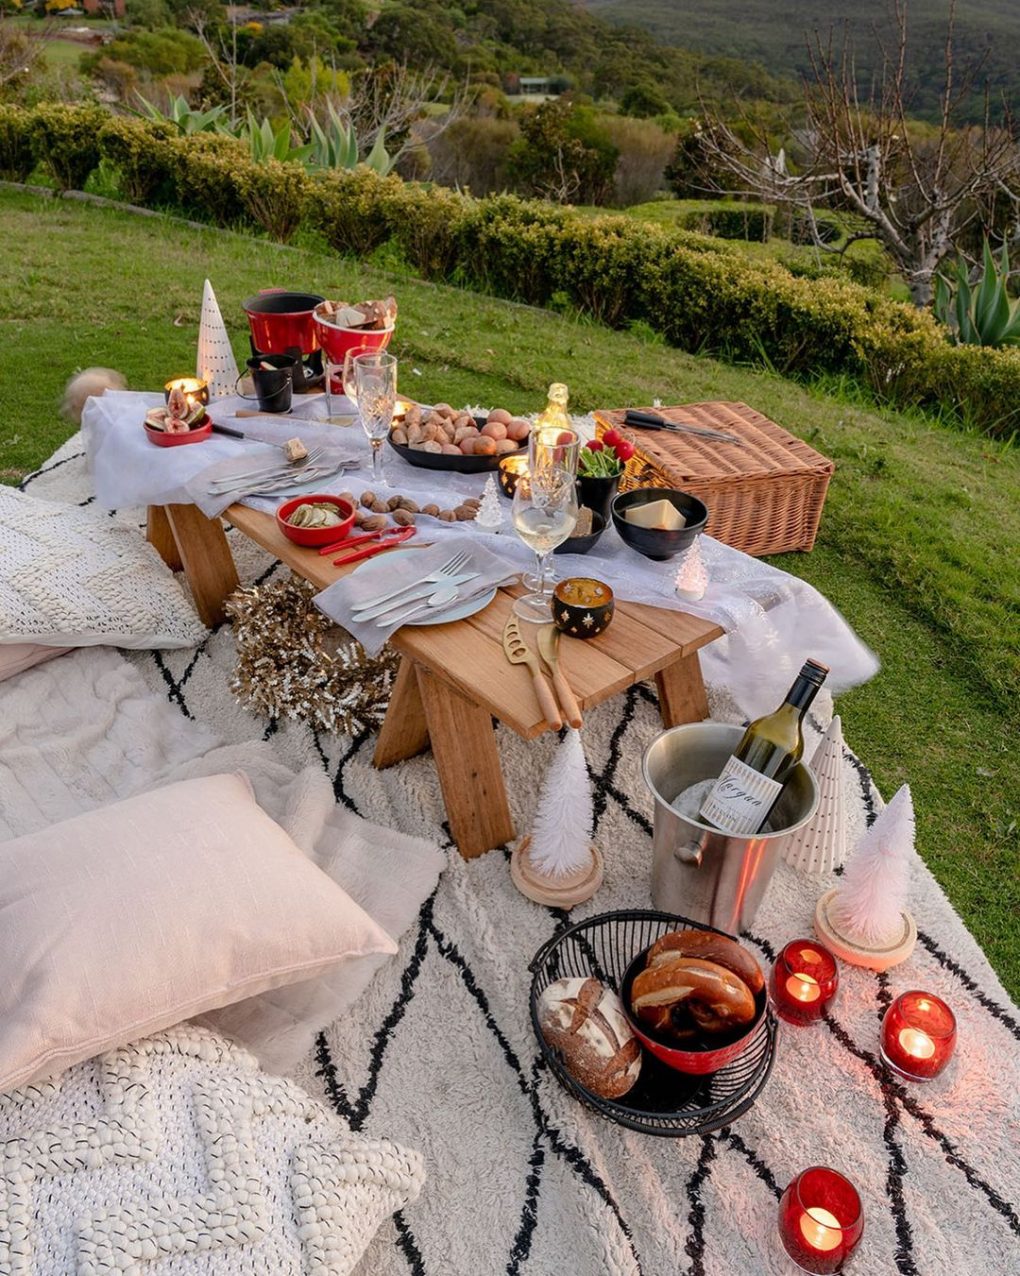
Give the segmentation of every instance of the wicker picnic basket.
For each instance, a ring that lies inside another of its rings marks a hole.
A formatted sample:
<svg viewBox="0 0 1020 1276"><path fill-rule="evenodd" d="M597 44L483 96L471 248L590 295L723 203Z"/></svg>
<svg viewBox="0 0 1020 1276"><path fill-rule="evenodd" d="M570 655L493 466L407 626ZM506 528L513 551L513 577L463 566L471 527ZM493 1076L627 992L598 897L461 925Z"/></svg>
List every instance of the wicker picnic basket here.
<svg viewBox="0 0 1020 1276"><path fill-rule="evenodd" d="M626 409L599 410L594 413L598 436L613 427L637 448L621 479L621 491L650 486L684 490L704 501L709 511L708 534L753 556L812 549L834 463L744 403L707 402L667 408L641 408L670 420L734 433L744 441L742 446L698 438L694 435L628 428L622 424Z"/></svg>

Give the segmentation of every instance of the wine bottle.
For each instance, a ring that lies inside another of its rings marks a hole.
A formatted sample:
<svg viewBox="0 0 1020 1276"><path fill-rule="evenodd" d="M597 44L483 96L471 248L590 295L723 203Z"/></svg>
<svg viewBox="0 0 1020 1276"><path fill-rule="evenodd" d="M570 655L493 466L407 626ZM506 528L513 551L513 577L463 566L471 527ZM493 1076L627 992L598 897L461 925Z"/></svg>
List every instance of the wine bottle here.
<svg viewBox="0 0 1020 1276"><path fill-rule="evenodd" d="M751 722L703 804L700 813L701 820L730 835L747 836L755 834L762 829L803 752L803 718L828 673L828 669L816 661L808 659L780 706L772 713Z"/></svg>

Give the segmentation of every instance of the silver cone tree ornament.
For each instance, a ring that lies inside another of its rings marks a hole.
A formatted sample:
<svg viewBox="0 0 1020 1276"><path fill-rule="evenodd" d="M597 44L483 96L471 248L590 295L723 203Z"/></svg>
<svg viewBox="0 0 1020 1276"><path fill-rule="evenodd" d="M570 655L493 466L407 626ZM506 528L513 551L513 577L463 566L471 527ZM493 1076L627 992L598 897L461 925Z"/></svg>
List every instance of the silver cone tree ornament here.
<svg viewBox="0 0 1020 1276"><path fill-rule="evenodd" d="M783 845L782 856L789 865L800 872L822 876L841 866L846 858L845 802L843 783L843 740L840 717L836 715L832 720L809 763L817 785L819 801L815 814L809 822L788 836Z"/></svg>
<svg viewBox="0 0 1020 1276"><path fill-rule="evenodd" d="M204 283L196 365L196 374L207 382L210 399L222 398L234 393L239 371L224 321L210 281L206 279Z"/></svg>
<svg viewBox="0 0 1020 1276"><path fill-rule="evenodd" d="M906 908L912 862L915 856L915 822L910 786L902 786L861 839L838 886L821 898L816 909L815 928L820 939L839 957L851 963L881 971L904 961L913 950L917 936L916 923Z"/></svg>

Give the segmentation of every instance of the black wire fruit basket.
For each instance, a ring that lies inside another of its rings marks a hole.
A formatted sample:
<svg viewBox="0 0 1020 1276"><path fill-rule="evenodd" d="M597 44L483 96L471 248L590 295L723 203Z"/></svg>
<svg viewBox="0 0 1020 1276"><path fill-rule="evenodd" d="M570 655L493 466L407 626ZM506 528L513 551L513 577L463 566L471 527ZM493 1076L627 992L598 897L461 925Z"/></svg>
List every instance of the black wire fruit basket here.
<svg viewBox="0 0 1020 1276"><path fill-rule="evenodd" d="M546 1043L539 1025L538 1004L542 991L558 978L595 978L618 994L632 961L666 932L686 929L717 930L672 914L649 910L627 910L600 914L559 932L538 951L529 966L533 975L530 1002L532 1024L545 1062L566 1090L586 1106L627 1128L651 1135L674 1137L709 1133L737 1120L753 1105L768 1079L774 1062L777 1022L769 1005L739 1056L717 1071L703 1077L677 1072L644 1049L640 1076L632 1089L619 1099L605 1099L586 1088L568 1072L560 1054Z"/></svg>

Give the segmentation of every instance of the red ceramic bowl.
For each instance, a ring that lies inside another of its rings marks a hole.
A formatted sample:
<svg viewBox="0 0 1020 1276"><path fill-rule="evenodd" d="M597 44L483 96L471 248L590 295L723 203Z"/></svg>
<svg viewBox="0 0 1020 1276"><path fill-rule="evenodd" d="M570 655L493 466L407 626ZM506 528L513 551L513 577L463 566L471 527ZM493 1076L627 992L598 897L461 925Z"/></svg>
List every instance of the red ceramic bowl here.
<svg viewBox="0 0 1020 1276"><path fill-rule="evenodd" d="M212 429L212 422L207 413L201 424L195 426L185 433L170 433L154 429L145 424L145 432L150 442L161 447L174 447L203 441L210 436Z"/></svg>
<svg viewBox="0 0 1020 1276"><path fill-rule="evenodd" d="M359 346L382 351L388 346L394 331L393 326L383 329L360 329L344 328L328 323L313 314L313 325L318 343L331 363L342 365L348 351Z"/></svg>
<svg viewBox="0 0 1020 1276"><path fill-rule="evenodd" d="M349 533L355 518L355 507L346 500L333 495L323 494L313 494L291 498L279 506L276 513L277 524L284 535L294 543L306 547L320 547L344 539ZM334 506L344 519L341 523L329 527L315 528L304 528L291 525L286 521L300 504L328 504Z"/></svg>
<svg viewBox="0 0 1020 1276"><path fill-rule="evenodd" d="M633 959L628 967L620 988L620 998L628 1021L644 1047L659 1060L675 1070L688 1075L710 1075L734 1061L747 1047L758 1030L766 1012L768 1001L766 987L755 996L756 1014L753 1020L739 1036L722 1037L720 1046L697 1049L680 1049L666 1038L653 1033L632 1014L630 1006L631 987L636 976L645 968L648 951L647 947Z"/></svg>

